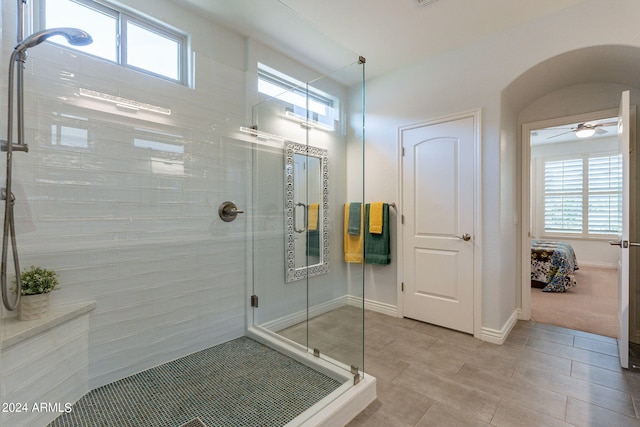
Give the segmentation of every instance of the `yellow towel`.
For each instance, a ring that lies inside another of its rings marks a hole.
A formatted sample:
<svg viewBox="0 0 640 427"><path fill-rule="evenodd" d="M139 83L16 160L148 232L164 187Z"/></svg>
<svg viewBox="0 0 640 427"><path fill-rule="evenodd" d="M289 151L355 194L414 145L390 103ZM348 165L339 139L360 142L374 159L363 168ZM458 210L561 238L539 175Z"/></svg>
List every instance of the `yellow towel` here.
<svg viewBox="0 0 640 427"><path fill-rule="evenodd" d="M352 235L348 233L349 211L349 204L347 203L344 208L344 252L345 262L350 263L362 263L363 259L363 238L362 213L364 209L361 210L361 218L360 235Z"/></svg>
<svg viewBox="0 0 640 427"><path fill-rule="evenodd" d="M319 205L319 204L315 203L313 204L309 204L308 209L308 222L307 227L309 231L316 231L318 228Z"/></svg>
<svg viewBox="0 0 640 427"><path fill-rule="evenodd" d="M383 222L383 208L384 202L374 202L370 204L369 225L369 233L374 234L382 234Z"/></svg>

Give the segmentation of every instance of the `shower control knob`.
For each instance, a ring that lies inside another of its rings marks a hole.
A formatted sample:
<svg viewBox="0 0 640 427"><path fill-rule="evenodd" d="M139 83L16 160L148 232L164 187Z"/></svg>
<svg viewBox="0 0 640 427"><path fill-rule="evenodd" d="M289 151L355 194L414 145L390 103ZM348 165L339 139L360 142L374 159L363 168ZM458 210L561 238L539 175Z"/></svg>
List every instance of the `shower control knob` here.
<svg viewBox="0 0 640 427"><path fill-rule="evenodd" d="M242 210L238 210L236 204L230 201L224 201L219 207L218 213L221 219L226 222L231 222L236 218L238 214L242 214L245 212Z"/></svg>

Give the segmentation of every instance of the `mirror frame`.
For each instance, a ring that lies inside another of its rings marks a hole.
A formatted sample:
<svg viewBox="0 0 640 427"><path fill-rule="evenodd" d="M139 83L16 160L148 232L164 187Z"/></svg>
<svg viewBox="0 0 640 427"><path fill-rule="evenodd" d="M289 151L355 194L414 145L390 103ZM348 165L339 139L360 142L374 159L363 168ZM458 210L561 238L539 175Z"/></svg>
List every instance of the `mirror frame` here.
<svg viewBox="0 0 640 427"><path fill-rule="evenodd" d="M328 263L329 257L328 198L328 150L288 141L285 146L285 258L286 282L291 282L326 273L329 271ZM319 226L321 233L321 262L310 266L295 268L295 247L293 214L294 210L294 190L295 186L294 177L294 157L296 153L320 159L320 165L322 189L322 206Z"/></svg>

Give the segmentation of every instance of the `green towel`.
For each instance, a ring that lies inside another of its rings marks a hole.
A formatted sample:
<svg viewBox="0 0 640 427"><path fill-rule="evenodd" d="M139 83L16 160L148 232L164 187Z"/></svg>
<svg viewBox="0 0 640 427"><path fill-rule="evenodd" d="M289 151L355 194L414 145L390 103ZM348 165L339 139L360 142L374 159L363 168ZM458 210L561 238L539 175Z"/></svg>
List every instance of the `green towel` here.
<svg viewBox="0 0 640 427"><path fill-rule="evenodd" d="M315 221L313 220L310 212L311 210L311 205L306 207L307 211L307 218L309 218L307 226L307 230L306 237L307 237L306 254L309 257L320 257L320 232L318 212L318 205L315 206L316 211L315 214ZM307 264L310 265L309 261Z"/></svg>
<svg viewBox="0 0 640 427"><path fill-rule="evenodd" d="M361 215L361 202L351 202L349 208L348 233L352 235L360 235Z"/></svg>
<svg viewBox="0 0 640 427"><path fill-rule="evenodd" d="M307 238L306 255L310 257L320 257L320 233L318 229L313 231L307 231Z"/></svg>
<svg viewBox="0 0 640 427"><path fill-rule="evenodd" d="M383 206L383 221L382 234L372 234L368 232L369 228L369 221L370 205L366 204L365 216L364 251L365 263L369 264L388 265L391 261L389 223L389 206L386 202Z"/></svg>

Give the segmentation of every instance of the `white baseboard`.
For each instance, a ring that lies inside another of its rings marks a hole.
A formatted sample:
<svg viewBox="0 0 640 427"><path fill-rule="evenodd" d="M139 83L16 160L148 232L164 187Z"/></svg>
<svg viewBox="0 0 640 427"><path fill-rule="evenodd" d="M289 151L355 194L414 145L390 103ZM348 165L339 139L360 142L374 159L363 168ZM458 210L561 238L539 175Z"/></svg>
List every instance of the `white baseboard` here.
<svg viewBox="0 0 640 427"><path fill-rule="evenodd" d="M301 323L307 320L307 310L301 310L299 311L265 323L260 325L262 327L268 330L276 332ZM343 296L314 306L309 309L309 319L331 311L348 304L349 296Z"/></svg>
<svg viewBox="0 0 640 427"><path fill-rule="evenodd" d="M363 307L363 298L351 295L346 295L311 307L309 311L309 319L331 311L346 305L350 305L356 307ZM263 328L272 331L277 332L305 321L307 320L307 310L302 310L259 325ZM397 307L393 305L365 299L364 304L365 309L388 315L394 317L398 317Z"/></svg>
<svg viewBox="0 0 640 427"><path fill-rule="evenodd" d="M583 261L579 261L578 263L578 267L582 266L589 267L605 268L612 269L618 269L618 264L616 263L611 263L595 262L589 261L585 262Z"/></svg>
<svg viewBox="0 0 640 427"><path fill-rule="evenodd" d="M499 345L502 345L517 322L519 314L519 310L516 309L505 323L500 330L482 327L481 332L481 340L484 341Z"/></svg>
<svg viewBox="0 0 640 427"><path fill-rule="evenodd" d="M520 308L517 309L518 320L523 320L528 321L531 319L529 318L525 318L523 314L523 310Z"/></svg>
<svg viewBox="0 0 640 427"><path fill-rule="evenodd" d="M397 306L372 300L364 299L364 309L395 317L399 317ZM348 304L354 306L358 307L362 307L363 303L362 297L348 296Z"/></svg>
<svg viewBox="0 0 640 427"><path fill-rule="evenodd" d="M495 344L502 345L517 322L521 314L520 309L516 309L505 323L500 330L484 327L481 328L481 340ZM346 305L361 307L363 306L363 298L350 295L346 295L312 307L309 311L309 318L315 317ZM271 321L261 325L265 329L276 332L306 321L307 317L306 309ZM397 306L372 300L364 299L364 309L395 317L399 317Z"/></svg>

